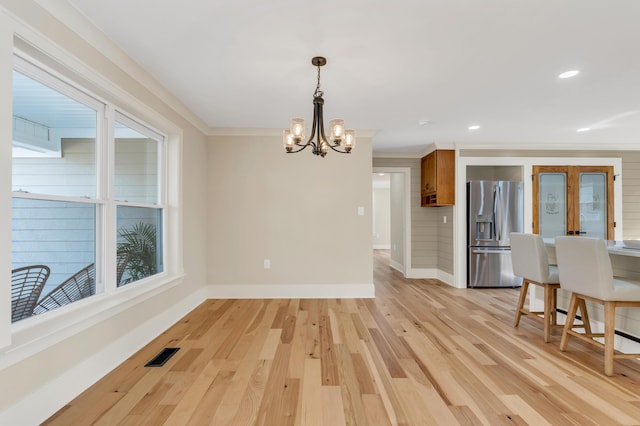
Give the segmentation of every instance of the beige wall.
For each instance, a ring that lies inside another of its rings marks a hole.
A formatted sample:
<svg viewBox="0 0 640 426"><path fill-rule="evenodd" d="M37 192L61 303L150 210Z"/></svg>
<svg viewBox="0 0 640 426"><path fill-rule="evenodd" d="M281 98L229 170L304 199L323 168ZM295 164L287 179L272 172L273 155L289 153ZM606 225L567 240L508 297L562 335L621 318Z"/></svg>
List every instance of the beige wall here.
<svg viewBox="0 0 640 426"><path fill-rule="evenodd" d="M405 196L405 174L401 173L390 173L390 244L391 242L390 257L391 261L398 267L402 266L403 270L406 265L404 265L405 231L405 207L406 203Z"/></svg>
<svg viewBox="0 0 640 426"><path fill-rule="evenodd" d="M208 146L207 167L209 171L207 191L201 196L208 201L208 258L208 283L215 285L244 285L373 284L371 202L371 147L369 139L359 138L357 147L350 156L330 151L325 158L315 157L308 149L296 154L286 154L282 147L281 136L240 136L236 137L211 137ZM265 269L262 264L266 258L271 261L271 269ZM364 207L365 215L361 217L357 215L357 207Z"/></svg>
<svg viewBox="0 0 640 426"><path fill-rule="evenodd" d="M454 234L453 230L455 221L454 220L453 212L454 208L453 206L444 206L436 208L438 216L438 242L437 257L438 269L452 275L454 274Z"/></svg>

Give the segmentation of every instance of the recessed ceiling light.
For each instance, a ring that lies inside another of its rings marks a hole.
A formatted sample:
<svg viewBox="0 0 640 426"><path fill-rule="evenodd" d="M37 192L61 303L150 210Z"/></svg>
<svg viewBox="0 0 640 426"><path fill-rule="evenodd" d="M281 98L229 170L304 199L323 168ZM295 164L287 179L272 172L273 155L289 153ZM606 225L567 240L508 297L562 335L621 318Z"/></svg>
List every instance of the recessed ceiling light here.
<svg viewBox="0 0 640 426"><path fill-rule="evenodd" d="M477 130L481 127L478 125L472 125L467 128L470 130Z"/></svg>
<svg viewBox="0 0 640 426"><path fill-rule="evenodd" d="M585 128L580 128L575 131L579 132L587 132L591 130L591 128L587 127L583 127Z"/></svg>
<svg viewBox="0 0 640 426"><path fill-rule="evenodd" d="M580 72L579 70L570 70L559 74L559 76L558 77L562 79L570 78L573 77L577 76Z"/></svg>
<svg viewBox="0 0 640 426"><path fill-rule="evenodd" d="M386 174L382 173L377 174L380 176L384 176Z"/></svg>

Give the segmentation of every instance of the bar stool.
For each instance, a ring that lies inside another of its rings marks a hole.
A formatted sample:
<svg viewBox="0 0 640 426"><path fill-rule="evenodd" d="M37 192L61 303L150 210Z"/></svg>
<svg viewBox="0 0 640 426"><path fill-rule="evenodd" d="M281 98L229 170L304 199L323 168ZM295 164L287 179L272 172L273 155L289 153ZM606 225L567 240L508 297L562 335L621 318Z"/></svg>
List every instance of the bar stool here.
<svg viewBox="0 0 640 426"><path fill-rule="evenodd" d="M604 371L607 376L613 376L613 363L615 358L640 358L640 354L615 354L614 349L615 321L615 310L619 307L640 307L640 281L628 279L621 279L613 276L611 262L604 240L595 238L579 237L556 237L556 251L561 288L571 292L571 298L560 346L561 351L566 351L569 336L573 336L604 349ZM591 333L590 329L582 333L575 331L574 321L577 308L580 301L584 304L586 300L604 305L604 333ZM604 337L604 343L593 339L598 337Z"/></svg>
<svg viewBox="0 0 640 426"><path fill-rule="evenodd" d="M518 327L522 315L527 315L543 322L544 326L544 341L549 343L551 328L563 326L557 324L556 308L557 304L557 290L560 286L556 267L548 265L547 253L542 239L539 234L510 233L512 262L514 274L523 278L514 324L514 327ZM544 288L544 311L530 311L524 307L530 283Z"/></svg>

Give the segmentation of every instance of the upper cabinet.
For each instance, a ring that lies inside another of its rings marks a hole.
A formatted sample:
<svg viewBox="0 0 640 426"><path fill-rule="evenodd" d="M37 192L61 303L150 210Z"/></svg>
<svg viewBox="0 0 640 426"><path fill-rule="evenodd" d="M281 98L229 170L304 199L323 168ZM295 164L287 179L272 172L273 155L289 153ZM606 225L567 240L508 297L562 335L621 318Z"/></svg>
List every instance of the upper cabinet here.
<svg viewBox="0 0 640 426"><path fill-rule="evenodd" d="M421 169L421 206L435 206L454 205L455 187L455 150L436 150L422 158Z"/></svg>

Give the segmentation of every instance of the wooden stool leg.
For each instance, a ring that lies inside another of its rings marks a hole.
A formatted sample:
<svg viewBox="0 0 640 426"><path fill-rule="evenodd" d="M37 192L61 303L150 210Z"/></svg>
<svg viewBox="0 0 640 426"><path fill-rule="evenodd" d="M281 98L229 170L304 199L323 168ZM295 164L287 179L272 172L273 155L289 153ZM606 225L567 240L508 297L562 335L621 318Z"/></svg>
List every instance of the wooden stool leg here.
<svg viewBox="0 0 640 426"><path fill-rule="evenodd" d="M551 321L552 289L548 285L544 285L544 316L543 320L544 326L544 341L549 343L550 337Z"/></svg>
<svg viewBox="0 0 640 426"><path fill-rule="evenodd" d="M558 287L554 287L550 289L552 294L551 297L551 325L557 325L557 293Z"/></svg>
<svg viewBox="0 0 640 426"><path fill-rule="evenodd" d="M572 293L569 308L567 314L567 319L564 326L560 346L560 350L565 351L568 344L569 332L573 327L573 326L578 305L578 299L576 294Z"/></svg>
<svg viewBox="0 0 640 426"><path fill-rule="evenodd" d="M605 358L604 369L605 375L609 376L613 376L614 348L615 324L615 314L616 302L604 301L604 345Z"/></svg>
<svg viewBox="0 0 640 426"><path fill-rule="evenodd" d="M584 299L579 299L578 301L581 314L582 321L584 326L585 334L592 334L589 317L586 306L586 303Z"/></svg>
<svg viewBox="0 0 640 426"><path fill-rule="evenodd" d="M517 308L516 310L516 314L514 323L514 327L518 327L522 313L523 307L526 299L529 282L525 279L524 278L521 288L520 295Z"/></svg>

